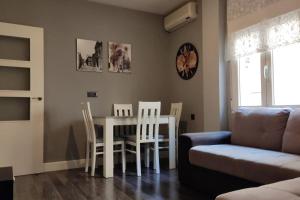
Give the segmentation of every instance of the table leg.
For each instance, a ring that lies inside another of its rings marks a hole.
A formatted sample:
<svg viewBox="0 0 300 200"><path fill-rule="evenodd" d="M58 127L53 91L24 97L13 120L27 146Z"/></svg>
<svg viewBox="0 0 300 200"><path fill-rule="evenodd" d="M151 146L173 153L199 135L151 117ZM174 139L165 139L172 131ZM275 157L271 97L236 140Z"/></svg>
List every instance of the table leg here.
<svg viewBox="0 0 300 200"><path fill-rule="evenodd" d="M176 138L175 129L175 117L169 117L168 129L169 131L169 169L175 169L176 167L176 151L175 136Z"/></svg>
<svg viewBox="0 0 300 200"><path fill-rule="evenodd" d="M103 127L104 145L104 150L103 169L103 174L105 178L108 178L113 177L113 167L114 163L113 153L113 123L112 119L106 119L105 118Z"/></svg>

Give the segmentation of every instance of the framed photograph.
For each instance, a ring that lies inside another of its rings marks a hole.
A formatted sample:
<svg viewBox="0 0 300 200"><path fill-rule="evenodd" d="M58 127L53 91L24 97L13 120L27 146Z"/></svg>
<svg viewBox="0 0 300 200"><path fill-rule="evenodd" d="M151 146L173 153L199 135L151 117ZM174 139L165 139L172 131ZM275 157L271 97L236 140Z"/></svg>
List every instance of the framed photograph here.
<svg viewBox="0 0 300 200"><path fill-rule="evenodd" d="M131 72L131 45L122 43L109 42L108 46L109 52L109 71L112 72L118 72L122 73L122 72L126 73Z"/></svg>
<svg viewBox="0 0 300 200"><path fill-rule="evenodd" d="M102 72L103 68L103 46L102 42L89 40L81 39L77 39L77 71L98 72Z"/></svg>

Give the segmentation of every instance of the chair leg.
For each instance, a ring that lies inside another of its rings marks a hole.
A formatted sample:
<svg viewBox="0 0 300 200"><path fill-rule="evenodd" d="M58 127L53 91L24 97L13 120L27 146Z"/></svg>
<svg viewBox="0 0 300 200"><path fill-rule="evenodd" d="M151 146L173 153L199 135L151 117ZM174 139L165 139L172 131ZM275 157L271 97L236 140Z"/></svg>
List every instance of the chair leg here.
<svg viewBox="0 0 300 200"><path fill-rule="evenodd" d="M140 177L141 175L141 159L140 152L141 154L140 149L140 144L136 144L136 161L137 175L138 176Z"/></svg>
<svg viewBox="0 0 300 200"><path fill-rule="evenodd" d="M91 143L87 142L86 149L86 154L85 167L85 171L87 174L88 171L90 159L90 144Z"/></svg>
<svg viewBox="0 0 300 200"><path fill-rule="evenodd" d="M92 147L92 164L91 169L92 167L91 172L91 176L94 176L95 174L96 159L96 148L93 144Z"/></svg>
<svg viewBox="0 0 300 200"><path fill-rule="evenodd" d="M155 152L155 148L153 151L153 169L156 169L156 165Z"/></svg>
<svg viewBox="0 0 300 200"><path fill-rule="evenodd" d="M126 145L124 143L121 145L122 151L122 172L125 173L126 171L126 148L125 150Z"/></svg>
<svg viewBox="0 0 300 200"><path fill-rule="evenodd" d="M150 165L150 149L149 144L145 144L145 150L144 154L146 155L144 155L145 157L144 159L145 165L148 169Z"/></svg>
<svg viewBox="0 0 300 200"><path fill-rule="evenodd" d="M159 153L159 149L158 142L155 142L155 146L154 150L155 154L154 161L155 159L155 166L156 174L159 174L160 172L160 168Z"/></svg>

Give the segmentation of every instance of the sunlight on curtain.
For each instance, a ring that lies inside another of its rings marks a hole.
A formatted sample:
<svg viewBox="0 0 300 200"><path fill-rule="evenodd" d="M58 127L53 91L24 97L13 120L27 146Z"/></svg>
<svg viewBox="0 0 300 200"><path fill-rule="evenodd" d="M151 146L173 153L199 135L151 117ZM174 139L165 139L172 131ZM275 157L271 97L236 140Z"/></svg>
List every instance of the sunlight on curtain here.
<svg viewBox="0 0 300 200"><path fill-rule="evenodd" d="M299 9L278 17L267 20L260 23L237 32L231 33L228 37L228 42L227 59L231 60L256 53L268 51L279 47L289 45L295 43L300 42L300 9Z"/></svg>

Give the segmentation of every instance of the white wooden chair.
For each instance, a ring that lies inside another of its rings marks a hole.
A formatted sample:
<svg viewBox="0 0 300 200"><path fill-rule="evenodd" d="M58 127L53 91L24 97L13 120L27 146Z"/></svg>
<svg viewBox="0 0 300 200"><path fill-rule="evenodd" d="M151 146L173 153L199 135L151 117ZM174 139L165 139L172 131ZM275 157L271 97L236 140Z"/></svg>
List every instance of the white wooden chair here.
<svg viewBox="0 0 300 200"><path fill-rule="evenodd" d="M133 117L133 108L132 104L113 104L113 109L115 118L116 117ZM114 129L114 136L116 136L120 137L125 138L129 132L133 132L131 128L134 128L131 126L115 126ZM119 158L117 155L117 160L119 160Z"/></svg>
<svg viewBox="0 0 300 200"><path fill-rule="evenodd" d="M117 117L133 117L133 108L132 104L113 104L114 110L114 116ZM114 127L115 129L114 128L115 133L118 133L120 137L125 137L129 132L133 132L132 130L133 126L117 126L119 127Z"/></svg>
<svg viewBox="0 0 300 200"><path fill-rule="evenodd" d="M114 116L123 117L132 117L133 115L133 108L132 104L115 104L113 105L114 109Z"/></svg>
<svg viewBox="0 0 300 200"><path fill-rule="evenodd" d="M175 116L176 123L175 124L176 128L175 126L176 136L176 141L178 141L179 127L179 125L181 117L182 111L182 107L183 103L172 103L171 106L170 115Z"/></svg>
<svg viewBox="0 0 300 200"><path fill-rule="evenodd" d="M138 111L137 126L136 131L136 135L128 136L126 140L126 151L136 154L136 160L137 176L141 176L141 144L147 145L154 144L154 158L156 161L156 173L160 173L159 160L158 138L161 104L160 102L139 102ZM136 148L134 149L127 149L127 145L131 146Z"/></svg>
<svg viewBox="0 0 300 200"><path fill-rule="evenodd" d="M175 128L176 134L175 132L176 142L176 151L178 152L178 142L179 126L182 110L182 103L173 103L171 104L170 115L175 116ZM169 139L167 134L159 134L159 149L169 149L169 143L168 145ZM148 154L146 154L145 163L145 164L148 168L149 166L150 159ZM154 161L153 167L155 170L155 158ZM176 154L178 157L178 153ZM150 149L153 150L153 148Z"/></svg>
<svg viewBox="0 0 300 200"><path fill-rule="evenodd" d="M90 157L91 154L92 165L91 163L91 176L94 176L95 172L96 158L97 155L101 155L104 153L103 149L104 145L103 138L97 138L95 128L91 111L90 104L89 102L85 103L81 103L82 107L82 111L85 127L87 139L86 151L86 155L85 172L88 172ZM125 155L126 157L125 150L125 145L124 140L123 140L119 138L115 138L114 145L115 146L119 147L119 149L114 150L114 153L121 153L122 155L122 170L124 174L125 172L126 163Z"/></svg>

